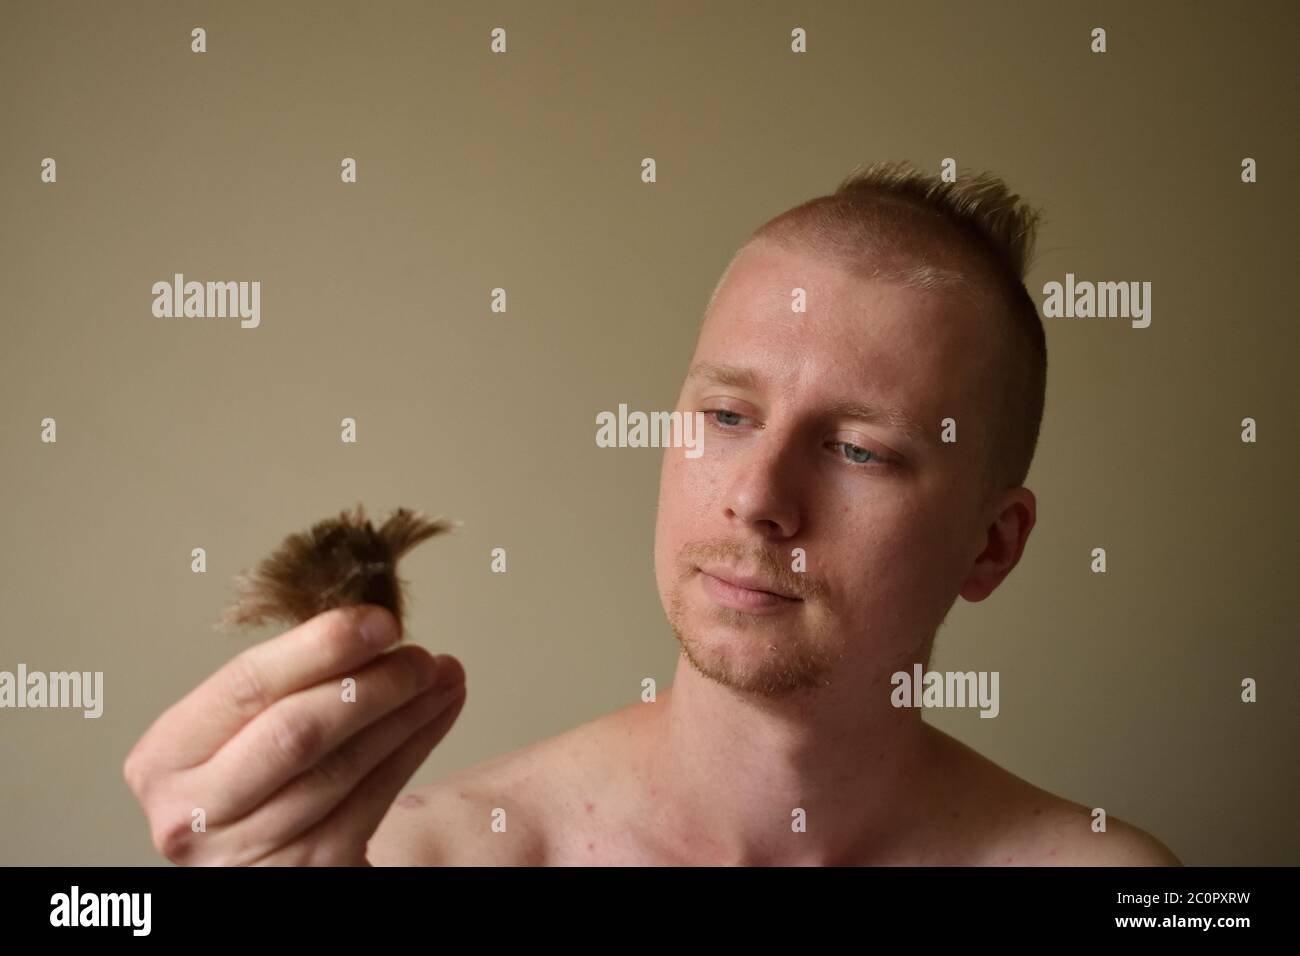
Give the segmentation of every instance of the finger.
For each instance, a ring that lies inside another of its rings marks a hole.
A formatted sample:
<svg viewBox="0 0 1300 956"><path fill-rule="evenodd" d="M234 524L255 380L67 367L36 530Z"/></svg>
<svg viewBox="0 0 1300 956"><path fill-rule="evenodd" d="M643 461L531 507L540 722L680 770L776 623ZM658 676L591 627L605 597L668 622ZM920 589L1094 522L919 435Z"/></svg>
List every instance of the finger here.
<svg viewBox="0 0 1300 956"><path fill-rule="evenodd" d="M317 826L326 845L333 845L337 855L352 847L366 845L400 793L434 748L445 737L463 709L467 694L464 688L444 712L416 732L396 751L379 764L348 796L342 803Z"/></svg>
<svg viewBox="0 0 1300 956"><path fill-rule="evenodd" d="M293 779L270 799L239 820L220 823L207 819L205 806L205 827L196 833L192 828L191 808L205 800L175 793L150 815L156 848L168 859L180 865L244 866L255 862L268 865L300 865L317 850L295 839L328 815L366 775L431 721L440 727L429 748L441 740L456 718L465 697L464 674L457 661L450 664L439 671L447 676L446 684L428 689L346 741L340 749L348 753L326 755L327 769L322 774L314 767ZM181 775L169 781L195 794L191 775ZM338 851L355 857L364 852L364 843ZM355 777L350 787L345 779Z"/></svg>
<svg viewBox="0 0 1300 956"><path fill-rule="evenodd" d="M240 855L247 859L258 859L296 839L330 814L386 759L397 751L426 725L435 724L442 730L434 736L433 746L444 736L459 712L465 696L464 684L452 674L452 681L426 690L398 709L347 740L339 749L293 780L247 816L227 826L229 839L238 844Z"/></svg>
<svg viewBox="0 0 1300 956"><path fill-rule="evenodd" d="M253 719L205 763L186 772L185 786L192 791L211 795L207 809L208 821L227 824L247 814L299 774L307 770L369 724L390 713L433 685L439 673L432 654L418 645L405 645L377 658L354 675L354 693L345 700L341 679L333 678L283 698Z"/></svg>
<svg viewBox="0 0 1300 956"><path fill-rule="evenodd" d="M193 767L208 759L253 718L284 697L346 671L358 669L400 639L400 626L389 610L372 604L332 609L239 654L156 719L137 746L142 759L174 770Z"/></svg>

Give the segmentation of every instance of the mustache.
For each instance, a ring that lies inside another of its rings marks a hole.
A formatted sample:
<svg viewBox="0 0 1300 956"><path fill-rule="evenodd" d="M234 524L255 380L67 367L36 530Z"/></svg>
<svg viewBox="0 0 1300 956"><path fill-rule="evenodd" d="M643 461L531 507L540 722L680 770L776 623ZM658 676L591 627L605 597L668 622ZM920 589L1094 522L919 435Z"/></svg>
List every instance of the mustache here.
<svg viewBox="0 0 1300 956"><path fill-rule="evenodd" d="M770 581L774 587L805 600L826 594L826 585L806 571L793 570L794 557L781 555L762 548L747 547L734 541L722 540L714 542L698 542L684 545L678 554L684 567L683 578L700 565L712 562L728 564L738 568L755 569Z"/></svg>

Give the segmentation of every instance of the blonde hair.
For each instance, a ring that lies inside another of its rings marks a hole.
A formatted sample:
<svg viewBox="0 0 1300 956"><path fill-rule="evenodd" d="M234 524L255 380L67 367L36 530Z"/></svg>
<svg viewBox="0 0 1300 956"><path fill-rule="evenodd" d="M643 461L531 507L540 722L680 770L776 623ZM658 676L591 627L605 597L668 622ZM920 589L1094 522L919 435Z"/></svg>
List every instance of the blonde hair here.
<svg viewBox="0 0 1300 956"><path fill-rule="evenodd" d="M993 312L1003 320L991 331L997 344L995 393L986 397L989 434L986 477L995 490L1023 485L1035 452L1044 408L1046 379L1046 343L1041 319L1024 283L1042 214L1021 201L1000 178L988 173L961 172L952 183L903 161L890 160L856 166L831 194L811 199L763 223L750 234L728 264L709 299L710 308L736 260L750 243L761 239L826 260L862 278L881 279L928 291L958 291L993 304Z"/></svg>

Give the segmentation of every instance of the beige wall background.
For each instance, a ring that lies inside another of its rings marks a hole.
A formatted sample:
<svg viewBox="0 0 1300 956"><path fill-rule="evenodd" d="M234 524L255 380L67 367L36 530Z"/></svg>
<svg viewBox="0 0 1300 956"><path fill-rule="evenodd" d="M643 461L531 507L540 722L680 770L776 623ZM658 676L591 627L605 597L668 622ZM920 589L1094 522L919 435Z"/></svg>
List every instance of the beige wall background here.
<svg viewBox="0 0 1300 956"><path fill-rule="evenodd" d="M231 594L230 579L289 533L361 500L375 514L403 504L463 520L462 533L423 545L404 561L410 640L461 658L471 691L460 721L414 779L421 784L636 701L643 676L670 684L677 648L655 591L651 548L660 451L595 447L598 410L672 408L708 292L743 234L774 213L832 188L857 161L891 157L996 171L1047 214L1029 290L1063 278L1152 282L1152 321L1046 319L1050 373L1042 441L1028 484L1039 497L1039 521L1020 567L986 603L957 603L940 633L933 668L1001 671L1001 717L938 710L927 718L1035 784L1150 828L1189 864L1295 864L1300 858L1297 794L1296 388L1296 9L1289 3L320 3L4 3L0 10L0 262L4 287L0 385L0 669L104 671L105 713L96 721L69 710L0 710L0 864L161 864L119 768L151 719L240 649L277 631L225 636L209 627ZM261 281L261 322L153 318L151 285L178 271L190 279ZM489 573L491 548L508 549L508 574ZM507 288L508 313L489 312L490 289ZM340 443L342 417L358 420L358 444ZM359 183L340 183L342 158L357 158ZM1090 573L1092 548L1107 548L1109 573ZM1258 184L1239 181L1243 156L1258 160ZM492 28L508 30L508 53L489 53ZM809 53L790 53L792 28L807 29ZM1240 702L1243 677L1259 681L1258 703ZM58 184L39 181L44 157L57 159ZM1088 51L1096 26L1108 30L1108 53ZM193 27L206 28L208 53L189 51ZM207 549L208 573L190 572L193 547ZM658 160L658 183L639 181L645 156ZM1245 416L1258 420L1258 443L1239 440ZM44 417L57 419L57 444L39 440Z"/></svg>

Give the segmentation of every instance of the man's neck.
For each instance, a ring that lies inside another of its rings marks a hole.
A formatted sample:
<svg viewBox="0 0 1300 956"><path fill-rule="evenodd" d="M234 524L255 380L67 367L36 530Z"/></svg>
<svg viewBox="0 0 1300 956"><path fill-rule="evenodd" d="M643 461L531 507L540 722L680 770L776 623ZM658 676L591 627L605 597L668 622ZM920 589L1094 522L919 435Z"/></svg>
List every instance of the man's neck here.
<svg viewBox="0 0 1300 956"><path fill-rule="evenodd" d="M763 698L738 693L704 677L679 655L673 686L659 695L646 744L650 807L641 820L657 842L687 856L690 862L711 865L847 865L886 852L904 836L930 781L931 737L917 710L891 706L887 676L882 681L883 692L872 694L842 684L779 698Z"/></svg>

